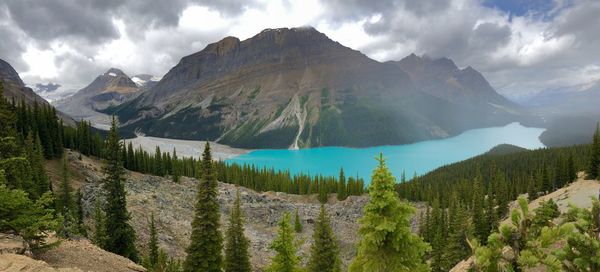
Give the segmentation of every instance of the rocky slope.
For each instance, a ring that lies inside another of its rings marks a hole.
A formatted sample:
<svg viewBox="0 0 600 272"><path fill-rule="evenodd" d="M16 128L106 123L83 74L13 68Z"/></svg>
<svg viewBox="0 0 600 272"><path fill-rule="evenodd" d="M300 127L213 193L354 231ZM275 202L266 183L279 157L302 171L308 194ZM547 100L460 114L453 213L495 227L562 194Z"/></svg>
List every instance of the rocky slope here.
<svg viewBox="0 0 600 272"><path fill-rule="evenodd" d="M173 183L169 179L141 174L128 171L125 186L127 193L127 205L132 217L131 222L137 234L139 248L145 250L148 239L148 220L150 215L154 214L159 232L159 244L169 255L179 258L185 258L185 249L189 242L197 180L183 177L180 183ZM299 236L303 263L307 261L312 238L314 223L318 215L320 205L315 196L302 196L268 192L261 193L226 183L219 183L219 200L222 214L221 219L223 228L227 225L230 206L233 202L236 192L240 191L242 199L242 206L246 222L246 234L251 242L251 261L255 270L260 271L268 264L273 253L267 248L276 235L278 221L285 212L294 212L297 208L305 230ZM326 207L332 218L332 226L341 244L341 257L346 266L355 254L357 239L358 220L362 215L362 209L368 200L366 197L352 197L340 202L332 195ZM99 162L84 156L81 161L77 159L78 154L69 151L70 166L74 187L82 190L84 197L83 201L86 218L90 216L93 210L96 197L102 198L101 175ZM50 172L51 179L57 184L60 179L59 173ZM51 163L47 168L53 168Z"/></svg>
<svg viewBox="0 0 600 272"><path fill-rule="evenodd" d="M118 115L125 129L142 131L151 136L188 139L214 140L237 147L255 148L274 147L281 148L337 145L348 146L366 146L404 143L453 135L470 128L502 124L520 118L522 110L496 93L482 76L472 68L458 69L449 59L433 60L411 56L399 62L382 63L371 59L359 52L339 44L313 28L267 29L243 42L233 36L209 45L201 51L182 58L155 86L132 101L108 110Z"/></svg>
<svg viewBox="0 0 600 272"><path fill-rule="evenodd" d="M98 127L103 128L110 124L110 117L97 111L99 111L111 106L119 105L136 97L140 92L140 87L122 71L116 68L112 68L100 75L91 83L71 96L53 103L54 106L78 120L84 119L90 121Z"/></svg>
<svg viewBox="0 0 600 272"><path fill-rule="evenodd" d="M62 241L59 246L50 249L35 257L34 259L26 255L22 255L18 253L6 253L0 254L0 271L9 272L81 272L85 271L104 272L142 272L147 270L142 267L121 256L107 252L90 243L87 239L77 241ZM0 240L0 247L4 241Z"/></svg>
<svg viewBox="0 0 600 272"><path fill-rule="evenodd" d="M530 211L532 211L539 207L542 202L552 200L556 203L561 213L567 212L570 204L580 208L590 209L592 206L592 197L598 197L598 192L600 192L600 183L596 180L587 180L584 173L580 171L578 180L565 187L531 201L528 206ZM457 264L454 268L449 271L454 272L464 272L471 271L475 265L475 260L473 256ZM509 206L510 210L519 209L517 201L512 201ZM510 224L510 218L506 218L499 224ZM530 271L545 271L543 270L527 270Z"/></svg>
<svg viewBox="0 0 600 272"><path fill-rule="evenodd" d="M0 60L0 81L3 85L4 89L3 95L10 101L16 101L14 102L24 101L24 103L31 106L37 103L41 105L50 105L45 99L38 95L30 88L26 87L19 75L9 63L1 59ZM73 119L65 113L58 111L57 113L66 125L74 125L75 123Z"/></svg>

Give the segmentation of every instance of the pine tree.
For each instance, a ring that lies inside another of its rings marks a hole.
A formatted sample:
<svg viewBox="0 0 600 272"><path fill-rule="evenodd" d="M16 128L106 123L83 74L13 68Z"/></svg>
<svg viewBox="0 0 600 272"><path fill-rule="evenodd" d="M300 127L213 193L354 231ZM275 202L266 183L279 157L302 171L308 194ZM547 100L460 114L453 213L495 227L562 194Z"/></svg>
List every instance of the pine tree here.
<svg viewBox="0 0 600 272"><path fill-rule="evenodd" d="M272 259L270 266L265 270L268 272L299 272L302 270L298 267L299 259L297 255L297 249L295 244L295 236L291 226L289 213L285 213L279 224L278 235L269 247L275 251L275 255Z"/></svg>
<svg viewBox="0 0 600 272"><path fill-rule="evenodd" d="M148 243L148 263L150 267L154 270L157 268L159 260L159 256L158 237L156 228L155 223L154 214L151 214L150 225L150 237Z"/></svg>
<svg viewBox="0 0 600 272"><path fill-rule="evenodd" d="M216 173L210 150L210 145L207 141L202 158L202 177L198 185L194 215L192 222L192 231L190 244L186 251L188 254L184 263L184 271L201 271L206 272L221 271L222 267L222 236L219 230L220 214L219 205L217 199L217 186Z"/></svg>
<svg viewBox="0 0 600 272"><path fill-rule="evenodd" d="M0 127L3 129L0 129L0 138L10 136L14 136L16 132L15 129L16 117L11 105L7 102L3 95L4 89L3 83L0 81Z"/></svg>
<svg viewBox="0 0 600 272"><path fill-rule="evenodd" d="M448 237L444 251L443 257L446 265L443 267L447 270L455 264L469 256L471 252L470 246L467 241L472 238L473 230L467 211L458 202L458 200L455 200L451 209L453 210L452 214L449 218L450 221Z"/></svg>
<svg viewBox="0 0 600 272"><path fill-rule="evenodd" d="M179 161L177 155L175 147L173 150L172 165L172 178L173 182L178 183L180 180L181 173L180 168Z"/></svg>
<svg viewBox="0 0 600 272"><path fill-rule="evenodd" d="M488 225L485 219L484 214L484 203L485 199L483 195L483 186L481 182L479 177L477 177L474 182L473 187L473 197L471 205L472 214L471 218L474 226L475 236L481 243L485 243L487 241L487 237L489 233Z"/></svg>
<svg viewBox="0 0 600 272"><path fill-rule="evenodd" d="M92 243L101 248L105 248L106 241L107 237L106 230L106 219L105 214L98 198L97 200L96 198L94 211L93 215L94 227L94 232L92 238Z"/></svg>
<svg viewBox="0 0 600 272"><path fill-rule="evenodd" d="M118 136L116 119L113 116L111 127L106 140L106 157L107 163L103 170L106 176L104 180L104 187L107 192L106 201L106 211L105 209L106 219L105 223L107 236L104 249L127 258L135 262L139 261L138 253L135 247L135 231L128 223L130 216L126 208L126 195L123 183L124 181L124 171L122 163L121 151L122 147Z"/></svg>
<svg viewBox="0 0 600 272"><path fill-rule="evenodd" d="M51 190L51 186L47 176L44 168L44 164L43 149L40 142L39 137L33 137L32 131L29 131L25 144L26 154L31 167L31 175L32 181L36 189L36 195L30 195L30 197L35 198L39 197L44 193Z"/></svg>
<svg viewBox="0 0 600 272"><path fill-rule="evenodd" d="M76 217L75 215L76 223L75 221L76 226L77 234L87 237L87 230L84 221L83 200L83 196L80 189L75 193L76 198L75 207L75 211Z"/></svg>
<svg viewBox="0 0 600 272"><path fill-rule="evenodd" d="M298 211L298 209L296 209L295 212L294 229L297 233L301 233L303 230L303 226L300 219Z"/></svg>
<svg viewBox="0 0 600 272"><path fill-rule="evenodd" d="M321 204L323 204L327 203L328 199L328 192L324 181L319 180L318 189L318 199Z"/></svg>
<svg viewBox="0 0 600 272"><path fill-rule="evenodd" d="M244 220L240 205L240 194L238 190L236 199L231 209L229 224L226 234L225 253L224 268L225 272L247 272L251 271L248 249L249 245L249 241L244 234Z"/></svg>
<svg viewBox="0 0 600 272"><path fill-rule="evenodd" d="M345 200L347 197L346 179L345 176L343 169L342 167L340 170L338 182L337 195L337 199L341 201Z"/></svg>
<svg viewBox="0 0 600 272"><path fill-rule="evenodd" d="M75 206L73 199L72 190L69 179L68 174L68 160L66 154L64 154L62 162L62 177L60 186L58 194L58 204L57 211L61 213L63 217L63 221L59 234L63 237L69 237L74 234L79 232L79 229L77 225Z"/></svg>
<svg viewBox="0 0 600 272"><path fill-rule="evenodd" d="M155 150L154 163L154 174L158 176L164 176L164 172L162 158L162 154L159 146L156 146Z"/></svg>
<svg viewBox="0 0 600 272"><path fill-rule="evenodd" d="M338 242L331 228L330 221L325 209L324 205L321 205L320 213L316 223L313 235L313 242L311 249L310 259L308 263L308 272L341 272L341 264L339 256L339 247Z"/></svg>
<svg viewBox="0 0 600 272"><path fill-rule="evenodd" d="M58 205L57 210L63 214L63 215L67 213L72 212L73 205L72 194L72 190L69 179L68 174L68 160L66 154L62 160L62 175L61 182L58 194Z"/></svg>
<svg viewBox="0 0 600 272"><path fill-rule="evenodd" d="M577 178L577 171L575 165L574 159L572 154L570 154L567 163L567 167L568 179L569 183L575 181Z"/></svg>
<svg viewBox="0 0 600 272"><path fill-rule="evenodd" d="M350 267L350 271L354 272L381 271L428 271L428 265L423 261L423 257L430 247L419 237L411 232L411 217L414 213L415 209L408 204L400 201L394 189L395 181L386 164L381 153L378 159L379 165L373 172L372 179L369 189L370 200L364 209L364 215L360 222L359 234L361 238L358 248L358 252Z"/></svg>
<svg viewBox="0 0 600 272"><path fill-rule="evenodd" d="M588 176L593 179L598 178L599 178L600 156L600 123L598 123L592 140L591 150L588 171Z"/></svg>

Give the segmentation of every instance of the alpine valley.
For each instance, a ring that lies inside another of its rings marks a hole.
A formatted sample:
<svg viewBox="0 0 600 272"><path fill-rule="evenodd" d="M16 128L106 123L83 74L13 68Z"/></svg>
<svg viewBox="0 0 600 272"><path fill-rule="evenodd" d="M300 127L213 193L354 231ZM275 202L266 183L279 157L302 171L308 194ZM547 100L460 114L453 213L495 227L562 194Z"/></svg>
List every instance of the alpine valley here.
<svg viewBox="0 0 600 272"><path fill-rule="evenodd" d="M118 116L124 130L159 137L198 140L210 140L235 147L250 148L296 148L326 146L342 146L359 147L400 144L452 136L469 129L502 125L531 118L524 109L499 95L479 72L470 67L459 69L450 58L433 59L412 54L399 61L378 62L333 40L311 27L267 29L244 41L228 36L198 52L184 57L162 79L146 90L142 90L121 71L112 69L97 78L93 83L65 101L56 103L58 109L72 113L72 105L86 104L88 109ZM87 102L71 103L83 99Z"/></svg>

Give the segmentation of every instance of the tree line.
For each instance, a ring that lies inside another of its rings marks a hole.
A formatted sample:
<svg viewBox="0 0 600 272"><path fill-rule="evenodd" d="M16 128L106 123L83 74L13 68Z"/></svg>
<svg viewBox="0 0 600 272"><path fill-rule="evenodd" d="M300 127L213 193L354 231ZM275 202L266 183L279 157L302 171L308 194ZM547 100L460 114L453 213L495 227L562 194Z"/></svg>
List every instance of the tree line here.
<svg viewBox="0 0 600 272"><path fill-rule="evenodd" d="M217 180L249 188L259 192L270 191L304 195L318 194L321 201L326 202L328 194L336 193L339 200L343 200L350 195L364 195L364 179L356 177L346 177L342 168L338 177L325 176L319 175L312 176L304 174L297 174L293 175L287 170L282 171L264 167L260 168L253 165L245 164L229 163L222 161L216 161L216 174ZM134 148L130 141L122 151L124 167L129 170L160 176L170 176L174 182L178 182L181 176L200 178L202 174L202 160L191 157L179 158L176 148L169 152L162 151L157 145L153 154L148 153L140 147Z"/></svg>

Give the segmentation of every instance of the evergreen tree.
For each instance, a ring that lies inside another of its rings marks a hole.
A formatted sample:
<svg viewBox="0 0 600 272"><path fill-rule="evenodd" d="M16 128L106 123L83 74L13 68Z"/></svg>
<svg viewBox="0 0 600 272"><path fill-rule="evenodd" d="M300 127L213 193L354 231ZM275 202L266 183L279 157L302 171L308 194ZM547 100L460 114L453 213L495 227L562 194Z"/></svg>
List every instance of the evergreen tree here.
<svg viewBox="0 0 600 272"><path fill-rule="evenodd" d="M325 183L320 180L318 186L318 199L321 204L323 204L327 203L328 199L328 192Z"/></svg>
<svg viewBox="0 0 600 272"><path fill-rule="evenodd" d="M0 170L0 204L2 205L0 209L0 232L13 232L22 237L31 248L36 248L44 246L46 238L46 233L56 230L60 221L54 217L54 211L52 208L52 198L51 193L47 192L38 199L34 201L29 198L27 193L19 189L10 189L6 186L5 181L4 170Z"/></svg>
<svg viewBox="0 0 600 272"><path fill-rule="evenodd" d="M480 178L476 178L473 185L473 195L471 207L472 216L471 216L474 228L476 238L481 242L484 243L487 241L487 236L489 235L489 231L487 221L484 216L484 205L483 186L480 180Z"/></svg>
<svg viewBox="0 0 600 272"><path fill-rule="evenodd" d="M229 224L226 234L225 253L225 257L224 268L225 272L247 272L251 271L248 249L249 245L249 241L244 234L244 220L240 205L240 194L238 190L236 199L231 209Z"/></svg>
<svg viewBox="0 0 600 272"><path fill-rule="evenodd" d="M180 180L181 173L180 172L180 168L179 161L177 155L175 147L173 150L172 165L172 170L171 175L172 173L172 178L173 182L178 183Z"/></svg>
<svg viewBox="0 0 600 272"><path fill-rule="evenodd" d="M96 198L94 211L93 215L94 227L94 232L92 238L92 243L101 248L105 248L107 238L106 227L106 219L105 214L98 198L97 200Z"/></svg>
<svg viewBox="0 0 600 272"><path fill-rule="evenodd" d="M194 215L192 222L192 231L190 244L186 251L188 254L184 263L184 271L201 271L206 272L217 271L221 271L222 267L222 236L219 230L220 215L219 204L217 200L217 184L216 175L210 149L210 145L207 141L202 158L202 177L198 185Z"/></svg>
<svg viewBox="0 0 600 272"><path fill-rule="evenodd" d="M156 146L155 150L154 163L154 174L158 176L164 176L162 157L162 154L159 146Z"/></svg>
<svg viewBox="0 0 600 272"><path fill-rule="evenodd" d="M83 199L83 195L79 189L76 193L75 211L76 217L75 215L76 223L75 221L76 226L77 234L87 237L87 231L86 227L84 223Z"/></svg>
<svg viewBox="0 0 600 272"><path fill-rule="evenodd" d="M341 264L339 256L339 249L338 242L331 228L330 221L325 209L324 205L321 205L319 216L315 225L315 229L313 235L313 243L311 247L310 259L308 263L308 272L341 272Z"/></svg>
<svg viewBox="0 0 600 272"><path fill-rule="evenodd" d="M598 123L592 140L591 150L588 171L588 176L593 179L598 178L599 178L600 156L600 123Z"/></svg>
<svg viewBox="0 0 600 272"><path fill-rule="evenodd" d="M7 102L3 95L4 89L3 83L0 81L0 127L3 129L0 129L0 138L10 136L14 136L16 132L15 129L16 117L11 105Z"/></svg>
<svg viewBox="0 0 600 272"><path fill-rule="evenodd" d="M345 200L347 197L346 179L344 173L343 168L340 169L340 170L338 182L337 195L337 199L341 201Z"/></svg>
<svg viewBox="0 0 600 272"><path fill-rule="evenodd" d="M116 119L113 116L111 127L106 140L106 157L107 163L103 170L106 176L104 180L104 187L107 192L106 201L106 208L105 212L106 216L105 227L107 238L105 242L104 249L127 258L135 262L139 261L138 253L135 247L135 231L128 223L130 216L126 208L126 195L123 183L124 179L124 171L122 163L121 151L122 147L118 136Z"/></svg>
<svg viewBox="0 0 600 272"><path fill-rule="evenodd" d="M154 214L151 214L150 225L150 237L148 243L148 262L149 266L153 269L156 269L158 264L159 258L158 236L155 224Z"/></svg>
<svg viewBox="0 0 600 272"><path fill-rule="evenodd" d="M447 242L444 249L444 268L447 270L470 255L471 251L470 247L468 243L468 239L471 239L473 234L473 229L470 223L469 216L465 208L464 208L455 200L451 209L454 211L450 213L453 215L449 217L449 230Z"/></svg>
<svg viewBox="0 0 600 272"><path fill-rule="evenodd" d="M300 219L298 211L298 209L296 209L295 212L294 229L297 233L301 233L303 230L303 226Z"/></svg>
<svg viewBox="0 0 600 272"><path fill-rule="evenodd" d="M60 186L58 194L58 204L57 211L61 213L63 217L63 221L59 234L63 237L69 237L74 234L79 232L79 229L77 225L75 206L73 199L72 190L69 179L68 172L68 159L65 153L62 160L62 177Z"/></svg>
<svg viewBox="0 0 600 272"><path fill-rule="evenodd" d="M370 200L364 209L364 215L360 222L359 234L361 238L358 248L358 252L350 267L350 271L354 272L381 271L427 271L429 266L422 260L429 247L421 238L411 232L411 224L410 219L415 209L408 204L400 201L394 189L394 178L386 166L382 153L378 159L379 164L372 174L372 179L369 189Z"/></svg>
<svg viewBox="0 0 600 272"><path fill-rule="evenodd" d="M297 248L295 244L295 239L294 232L291 226L289 213L285 213L279 224L278 235L269 247L275 251L275 254L270 265L266 270L268 272L299 272L302 270L298 267L299 261L297 254Z"/></svg>
<svg viewBox="0 0 600 272"><path fill-rule="evenodd" d="M26 154L31 167L31 174L32 182L36 189L36 195L30 195L30 197L36 198L46 192L51 190L51 186L47 176L44 168L44 164L43 149L40 142L39 137L33 137L32 131L29 131L25 144Z"/></svg>
<svg viewBox="0 0 600 272"><path fill-rule="evenodd" d="M58 205L57 209L60 213L65 214L71 212L73 208L72 189L70 183L68 173L68 160L66 154L62 160L62 175L61 182L58 194Z"/></svg>

